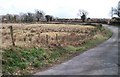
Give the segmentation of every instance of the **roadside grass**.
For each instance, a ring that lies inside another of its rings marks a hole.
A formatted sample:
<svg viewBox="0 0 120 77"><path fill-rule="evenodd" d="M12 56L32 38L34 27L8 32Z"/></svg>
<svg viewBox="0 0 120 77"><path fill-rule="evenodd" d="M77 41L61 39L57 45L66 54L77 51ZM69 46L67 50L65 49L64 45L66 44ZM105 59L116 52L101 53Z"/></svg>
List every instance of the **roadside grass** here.
<svg viewBox="0 0 120 77"><path fill-rule="evenodd" d="M36 71L46 67L51 66L56 63L61 63L59 62L65 61L66 58L69 59L75 54L77 54L77 55L83 52L84 52L84 51L96 46L97 45L103 42L112 36L112 32L110 30L106 30L103 28L101 28L93 38L88 40L81 45L79 46L75 46L77 47L69 45L64 47L57 47L53 49L36 48L28 49L24 49L20 47L11 47L7 49L2 49L4 50L3 55L2 65L3 69L2 71L4 75L25 75L34 73Z"/></svg>
<svg viewBox="0 0 120 77"><path fill-rule="evenodd" d="M119 28L120 28L120 24L110 24Z"/></svg>

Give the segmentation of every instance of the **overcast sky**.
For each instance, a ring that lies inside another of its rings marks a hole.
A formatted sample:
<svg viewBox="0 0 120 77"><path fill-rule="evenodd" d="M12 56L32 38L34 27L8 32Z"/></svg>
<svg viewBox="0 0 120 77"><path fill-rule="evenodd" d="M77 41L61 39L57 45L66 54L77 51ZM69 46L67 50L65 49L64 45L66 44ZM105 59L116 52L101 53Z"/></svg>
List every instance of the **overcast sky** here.
<svg viewBox="0 0 120 77"><path fill-rule="evenodd" d="M71 18L75 18L79 17L77 15L79 9L83 9L88 11L88 17L93 18L108 18L110 17L110 13L111 7L117 7L118 1L120 1L120 0L0 0L0 15L3 15L8 13L13 14L19 14L21 12L25 13L30 12L34 13L36 8L37 9L44 11L47 14L53 15L54 17Z"/></svg>

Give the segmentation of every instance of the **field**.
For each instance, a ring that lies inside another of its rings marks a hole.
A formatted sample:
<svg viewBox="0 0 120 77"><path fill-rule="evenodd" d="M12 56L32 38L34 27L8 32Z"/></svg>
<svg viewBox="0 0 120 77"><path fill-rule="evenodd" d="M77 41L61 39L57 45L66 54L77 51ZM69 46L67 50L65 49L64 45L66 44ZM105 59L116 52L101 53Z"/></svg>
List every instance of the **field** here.
<svg viewBox="0 0 120 77"><path fill-rule="evenodd" d="M60 24L58 25L54 24L43 24L39 25L33 24L31 25L25 25L24 27L24 25L20 27L18 25L17 27L15 26L12 28L14 29L13 32L14 39L16 46L25 47L39 47L49 45L49 46L54 45L59 43L61 46L68 45L75 45L80 44L86 40L89 39L93 38L92 37L94 32L96 32L96 28L92 26L88 26L72 25L66 25ZM10 30L7 25L7 27L4 27L2 30L3 34L2 32L3 37L1 38L3 38L2 45L1 47L4 48L9 47L11 45L11 41Z"/></svg>
<svg viewBox="0 0 120 77"><path fill-rule="evenodd" d="M100 43L109 38L112 34L110 31L106 30L102 27L101 28L96 26L86 25L79 25L61 24L3 24L2 29L1 28L0 30L2 30L2 43L0 46L3 51L3 61L2 59L3 67L3 74L12 74L16 75L25 74L31 74L37 71L44 69L53 65L61 62L73 55L77 53L79 53L88 49ZM10 34L10 30L9 26L12 25L13 27L13 38L15 45L16 46L12 46L11 36Z"/></svg>

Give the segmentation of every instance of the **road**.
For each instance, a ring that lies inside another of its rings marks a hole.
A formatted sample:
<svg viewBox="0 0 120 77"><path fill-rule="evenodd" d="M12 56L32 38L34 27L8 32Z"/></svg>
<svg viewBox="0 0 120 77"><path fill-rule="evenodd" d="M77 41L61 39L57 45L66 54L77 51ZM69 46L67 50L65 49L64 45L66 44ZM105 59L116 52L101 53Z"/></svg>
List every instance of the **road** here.
<svg viewBox="0 0 120 77"><path fill-rule="evenodd" d="M109 39L103 43L94 48L91 49L75 57L68 61L63 63L50 68L51 69L49 69L45 71L36 73L35 75L118 75L118 28L116 27L106 25L102 25L106 28L108 28L113 32L113 36Z"/></svg>

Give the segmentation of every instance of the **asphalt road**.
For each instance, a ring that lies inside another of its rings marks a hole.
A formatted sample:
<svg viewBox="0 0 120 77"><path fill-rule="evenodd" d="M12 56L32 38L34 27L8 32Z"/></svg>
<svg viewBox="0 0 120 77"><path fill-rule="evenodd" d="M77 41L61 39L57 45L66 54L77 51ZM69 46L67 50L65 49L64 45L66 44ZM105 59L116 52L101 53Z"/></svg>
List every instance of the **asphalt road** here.
<svg viewBox="0 0 120 77"><path fill-rule="evenodd" d="M91 49L75 57L68 61L63 63L50 68L51 69L49 69L45 71L36 73L35 75L118 75L118 28L116 27L105 25L103 26L107 28L108 28L113 32L113 36L109 39L103 43L94 48Z"/></svg>

